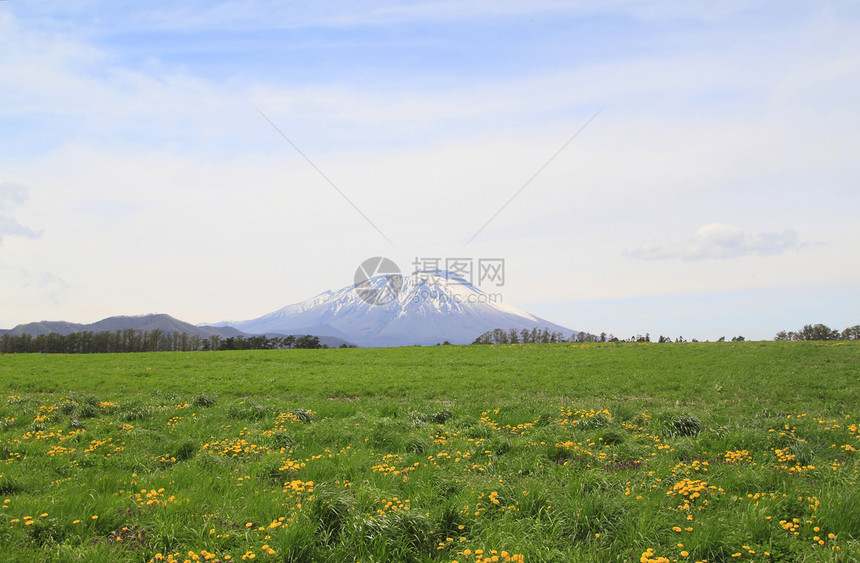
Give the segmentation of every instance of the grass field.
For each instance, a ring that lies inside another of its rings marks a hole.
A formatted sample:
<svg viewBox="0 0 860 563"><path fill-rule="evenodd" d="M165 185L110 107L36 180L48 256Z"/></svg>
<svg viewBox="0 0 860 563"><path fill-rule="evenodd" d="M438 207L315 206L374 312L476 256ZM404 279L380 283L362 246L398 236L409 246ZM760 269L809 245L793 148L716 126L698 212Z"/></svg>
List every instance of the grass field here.
<svg viewBox="0 0 860 563"><path fill-rule="evenodd" d="M860 427L860 343L743 343L540 345L88 355L5 355L0 365L0 561L491 561L860 561Z"/></svg>

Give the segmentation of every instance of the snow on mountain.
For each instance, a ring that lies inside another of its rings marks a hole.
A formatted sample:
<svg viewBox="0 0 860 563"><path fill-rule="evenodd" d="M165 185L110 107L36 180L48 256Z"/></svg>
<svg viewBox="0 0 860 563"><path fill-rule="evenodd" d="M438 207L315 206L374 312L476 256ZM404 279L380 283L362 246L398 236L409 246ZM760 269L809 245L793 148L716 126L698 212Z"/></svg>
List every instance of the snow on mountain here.
<svg viewBox="0 0 860 563"><path fill-rule="evenodd" d="M570 335L573 331L530 314L502 302L499 295L485 292L449 271L421 271L409 276L380 275L370 278L364 283L322 293L306 301L288 306L258 318L239 322L221 322L214 326L231 326L247 333L309 334L335 336L365 347L380 347L414 345L433 345L447 340L453 344L469 344L480 334L496 328L515 329L547 328Z"/></svg>

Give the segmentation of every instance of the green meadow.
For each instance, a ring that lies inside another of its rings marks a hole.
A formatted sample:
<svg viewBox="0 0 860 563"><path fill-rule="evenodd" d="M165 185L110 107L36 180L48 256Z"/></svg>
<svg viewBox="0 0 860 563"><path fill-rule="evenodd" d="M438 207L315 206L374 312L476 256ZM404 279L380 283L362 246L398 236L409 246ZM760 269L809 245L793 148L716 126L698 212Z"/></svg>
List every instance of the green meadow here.
<svg viewBox="0 0 860 563"><path fill-rule="evenodd" d="M445 561L611 561L860 561L860 407L860 342L743 342L663 344L582 344L81 355L0 355L0 561Z"/></svg>

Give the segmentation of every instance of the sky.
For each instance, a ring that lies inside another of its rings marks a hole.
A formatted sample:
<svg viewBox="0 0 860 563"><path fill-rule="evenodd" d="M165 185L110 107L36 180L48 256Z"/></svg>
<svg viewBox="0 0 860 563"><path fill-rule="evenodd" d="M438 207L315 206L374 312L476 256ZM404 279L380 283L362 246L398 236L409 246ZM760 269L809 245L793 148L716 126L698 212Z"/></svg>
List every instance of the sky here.
<svg viewBox="0 0 860 563"><path fill-rule="evenodd" d="M355 2L198 1L0 0L0 329L43 319L88 323L108 316L163 313L194 323L249 319L352 283L359 263L372 256L391 257L404 272L433 259L505 259L504 284L491 287L504 301L572 329L628 336L771 339L776 332L821 322L838 329L860 323L860 4L847 1L662 1L594 0Z"/></svg>

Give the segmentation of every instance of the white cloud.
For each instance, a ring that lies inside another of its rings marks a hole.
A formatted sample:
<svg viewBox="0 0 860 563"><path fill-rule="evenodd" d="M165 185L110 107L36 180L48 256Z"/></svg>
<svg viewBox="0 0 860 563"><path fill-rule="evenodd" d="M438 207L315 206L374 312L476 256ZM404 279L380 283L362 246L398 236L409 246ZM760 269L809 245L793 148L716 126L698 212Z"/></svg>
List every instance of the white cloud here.
<svg viewBox="0 0 860 563"><path fill-rule="evenodd" d="M13 208L26 202L28 198L28 190L23 186L10 183L0 184L0 245L5 237L12 236L19 236L29 238L38 238L39 234L28 227L21 224L10 215Z"/></svg>
<svg viewBox="0 0 860 563"><path fill-rule="evenodd" d="M798 250L801 245L798 235L794 230L787 229L780 232L750 233L738 226L713 223L699 228L694 236L679 242L654 241L639 246L628 252L630 256L647 260L679 259L684 260L727 259L750 255L765 256L781 254L788 250Z"/></svg>
<svg viewBox="0 0 860 563"><path fill-rule="evenodd" d="M0 185L0 210L3 210L12 206L23 203L28 199L28 192L26 187L16 184L6 182L1 184Z"/></svg>

